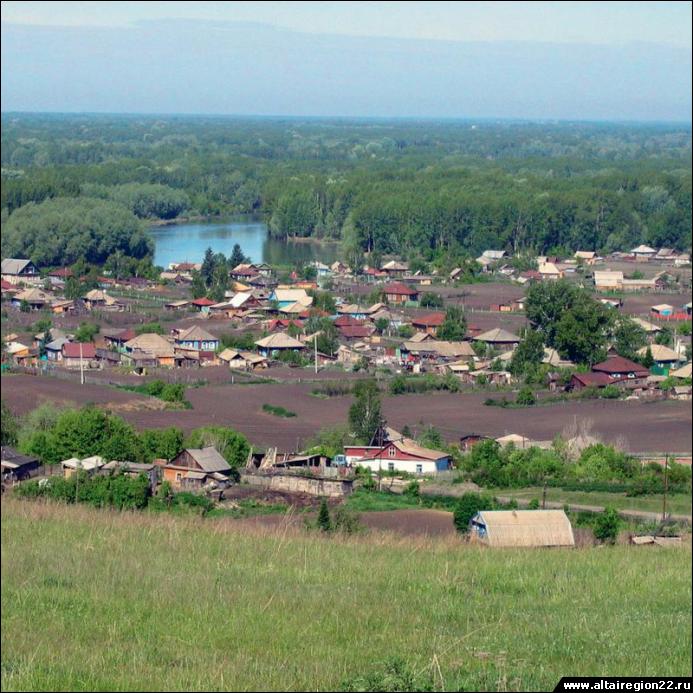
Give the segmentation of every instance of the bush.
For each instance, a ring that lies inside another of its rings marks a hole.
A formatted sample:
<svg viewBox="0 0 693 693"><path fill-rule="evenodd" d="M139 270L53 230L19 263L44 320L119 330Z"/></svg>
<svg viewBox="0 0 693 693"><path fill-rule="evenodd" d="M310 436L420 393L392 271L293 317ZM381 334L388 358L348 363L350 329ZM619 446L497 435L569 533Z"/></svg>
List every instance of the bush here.
<svg viewBox="0 0 693 693"><path fill-rule="evenodd" d="M615 543L622 521L615 509L606 507L605 511L599 514L593 525L593 531L596 538L600 541L606 543Z"/></svg>
<svg viewBox="0 0 693 693"><path fill-rule="evenodd" d="M284 407L267 404L263 404L262 409L266 412L276 416L287 418L291 418L297 416L295 412L285 409Z"/></svg>
<svg viewBox="0 0 693 693"><path fill-rule="evenodd" d="M406 496L413 498L420 498L420 487L418 482L412 479L405 488L403 492Z"/></svg>
<svg viewBox="0 0 693 693"><path fill-rule="evenodd" d="M469 523L478 511L490 509L493 507L492 501L489 497L473 492L469 492L462 495L454 510L453 519L454 524L458 532L465 534L469 532Z"/></svg>
<svg viewBox="0 0 693 693"><path fill-rule="evenodd" d="M519 392L516 399L516 403L523 406L532 406L536 404L536 398L533 392L530 387L524 386Z"/></svg>
<svg viewBox="0 0 693 693"><path fill-rule="evenodd" d="M329 532L332 528L332 524L330 516L329 509L327 503L324 498L321 502L318 514L317 520L317 524L319 529L324 532Z"/></svg>
<svg viewBox="0 0 693 693"><path fill-rule="evenodd" d="M531 510L536 510L540 508L540 503L538 499L535 498L530 500L527 507Z"/></svg>

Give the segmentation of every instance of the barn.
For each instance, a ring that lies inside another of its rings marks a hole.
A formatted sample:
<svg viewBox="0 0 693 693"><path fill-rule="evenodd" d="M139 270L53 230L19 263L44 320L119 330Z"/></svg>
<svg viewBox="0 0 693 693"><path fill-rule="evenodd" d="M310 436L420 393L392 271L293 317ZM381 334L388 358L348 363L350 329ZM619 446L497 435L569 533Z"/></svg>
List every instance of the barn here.
<svg viewBox="0 0 693 693"><path fill-rule="evenodd" d="M564 510L504 510L502 511L479 511L470 522L470 532L472 540L491 547L563 547L575 545L572 527Z"/></svg>

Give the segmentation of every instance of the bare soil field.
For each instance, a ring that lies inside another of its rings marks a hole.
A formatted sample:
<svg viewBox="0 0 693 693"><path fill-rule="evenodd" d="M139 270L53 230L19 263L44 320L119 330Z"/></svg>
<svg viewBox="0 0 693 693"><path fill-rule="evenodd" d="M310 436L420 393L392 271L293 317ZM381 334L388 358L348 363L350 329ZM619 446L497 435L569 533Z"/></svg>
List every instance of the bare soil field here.
<svg viewBox="0 0 693 693"><path fill-rule="evenodd" d="M153 406L160 406L149 397L135 393L120 390L104 385L89 384L81 385L78 381L66 380L50 377L22 375L3 375L1 379L2 398L15 413L24 414L45 402L53 403L57 406L81 406L91 402L123 413L123 408L140 409Z"/></svg>
<svg viewBox="0 0 693 693"><path fill-rule="evenodd" d="M310 383L297 383L246 385L213 385L187 390L187 397L194 407L189 410L167 410L147 409L157 405L157 400L106 386L91 385L45 377L15 375L2 377L3 400L21 415L44 401L77 405L93 402L112 407L138 428L178 426L187 431L204 425L227 425L242 431L255 446L277 446L285 450L299 449L321 428L345 423L351 401L349 396L321 398L309 394L314 386ZM509 433L517 433L535 440L549 440L577 421L591 420L594 432L606 442L624 442L631 452L689 452L692 447L690 402L668 400L648 403L601 400L565 403L520 409L507 409L482 405L489 392L459 394L441 393L383 397L383 410L388 423L397 429L407 425L414 431L430 424L438 428L447 441L456 442L461 435L476 433L497 437ZM278 417L262 411L262 404L281 406L296 413L296 417L288 418Z"/></svg>

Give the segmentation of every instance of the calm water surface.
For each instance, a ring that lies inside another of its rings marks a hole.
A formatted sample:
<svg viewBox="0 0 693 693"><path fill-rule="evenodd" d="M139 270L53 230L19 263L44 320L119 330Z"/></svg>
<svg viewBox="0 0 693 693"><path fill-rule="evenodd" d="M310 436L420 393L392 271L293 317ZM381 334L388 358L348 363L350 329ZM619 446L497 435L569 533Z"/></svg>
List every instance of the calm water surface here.
<svg viewBox="0 0 693 693"><path fill-rule="evenodd" d="M304 264L312 260L318 260L329 264L339 257L339 248L338 244L295 243L269 239L267 226L264 222L248 218L235 218L223 221L194 222L151 228L150 233L155 243L154 264L165 267L174 262L201 262L207 248L211 247L214 252L221 252L228 256L236 243L240 244L243 253L253 261L287 265Z"/></svg>

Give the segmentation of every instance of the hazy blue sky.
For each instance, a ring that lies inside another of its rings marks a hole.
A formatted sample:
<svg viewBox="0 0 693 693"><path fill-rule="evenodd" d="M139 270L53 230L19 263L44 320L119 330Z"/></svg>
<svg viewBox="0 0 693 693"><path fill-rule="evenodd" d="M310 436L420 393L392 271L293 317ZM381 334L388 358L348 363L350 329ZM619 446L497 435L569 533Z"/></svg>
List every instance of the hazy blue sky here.
<svg viewBox="0 0 693 693"><path fill-rule="evenodd" d="M691 120L691 2L15 2L2 2L2 110L38 110L376 116L417 116L661 120Z"/></svg>

